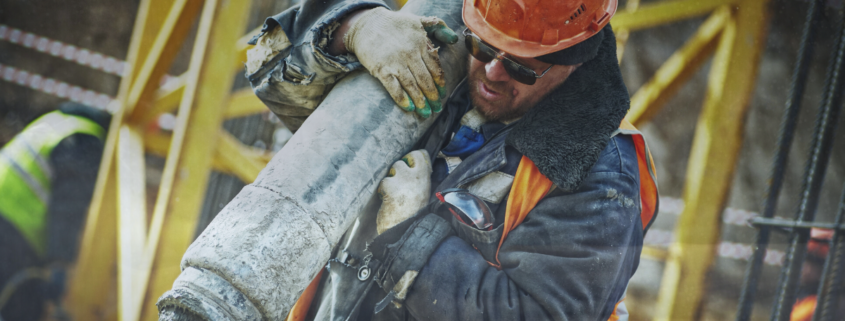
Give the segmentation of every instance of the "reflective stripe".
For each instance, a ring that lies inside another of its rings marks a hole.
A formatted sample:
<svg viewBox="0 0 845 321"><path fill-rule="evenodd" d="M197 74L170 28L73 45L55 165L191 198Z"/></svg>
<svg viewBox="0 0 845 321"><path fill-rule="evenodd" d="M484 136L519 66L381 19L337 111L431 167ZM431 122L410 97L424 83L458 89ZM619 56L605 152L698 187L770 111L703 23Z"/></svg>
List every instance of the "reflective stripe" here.
<svg viewBox="0 0 845 321"><path fill-rule="evenodd" d="M49 190L46 188L31 175L19 164L11 157L8 154L5 149L0 151L0 157L6 160L21 179L23 179L32 192L38 197L41 202L46 204L48 202L50 195Z"/></svg>
<svg viewBox="0 0 845 321"><path fill-rule="evenodd" d="M53 172L52 167L46 159L34 148L25 140L20 141L26 148L42 172L48 180L52 180L54 176L53 177Z"/></svg>
<svg viewBox="0 0 845 321"><path fill-rule="evenodd" d="M42 258L46 252L46 241L47 211L49 204L54 171L48 159L57 145L66 138L75 134L84 134L103 139L106 131L92 120L83 117L65 114L60 111L53 111L42 116L35 120L0 150L0 189L5 193L0 199L0 216L13 225L27 240Z"/></svg>

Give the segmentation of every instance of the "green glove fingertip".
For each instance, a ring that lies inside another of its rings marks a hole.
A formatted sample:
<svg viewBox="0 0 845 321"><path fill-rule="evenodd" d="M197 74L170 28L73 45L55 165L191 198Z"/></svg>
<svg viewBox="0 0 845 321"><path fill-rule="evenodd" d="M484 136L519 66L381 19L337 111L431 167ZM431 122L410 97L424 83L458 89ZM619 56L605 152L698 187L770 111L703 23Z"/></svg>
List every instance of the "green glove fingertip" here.
<svg viewBox="0 0 845 321"><path fill-rule="evenodd" d="M451 29L447 26L443 25L436 25L437 28L434 31L434 37L441 41L450 44L455 44L458 40L458 35Z"/></svg>
<svg viewBox="0 0 845 321"><path fill-rule="evenodd" d="M418 108L416 111L421 117L426 118L430 117L431 113L431 108L429 102L429 101L426 97L425 102L425 106L422 108Z"/></svg>
<svg viewBox="0 0 845 321"><path fill-rule="evenodd" d="M429 101L431 108L432 112L436 113L440 113L438 112L442 111L442 104L440 100L431 100L433 101Z"/></svg>
<svg viewBox="0 0 845 321"><path fill-rule="evenodd" d="M445 86L435 85L438 91L439 96L441 99L445 97L446 97L447 93L446 87Z"/></svg>
<svg viewBox="0 0 845 321"><path fill-rule="evenodd" d="M407 155L405 156L403 156L402 159L403 162L410 167L414 167L414 159Z"/></svg>
<svg viewBox="0 0 845 321"><path fill-rule="evenodd" d="M412 101L407 93L405 93L405 101L408 102L408 105L406 106L399 105L400 108L408 112L412 112L415 111L416 107L413 101L413 99Z"/></svg>

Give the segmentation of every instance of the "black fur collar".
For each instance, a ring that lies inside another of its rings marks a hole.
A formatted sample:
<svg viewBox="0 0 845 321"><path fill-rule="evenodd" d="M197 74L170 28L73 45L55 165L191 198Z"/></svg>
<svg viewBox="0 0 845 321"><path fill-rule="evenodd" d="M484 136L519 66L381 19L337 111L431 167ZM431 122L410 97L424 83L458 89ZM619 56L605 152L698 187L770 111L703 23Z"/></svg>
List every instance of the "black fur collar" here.
<svg viewBox="0 0 845 321"><path fill-rule="evenodd" d="M629 109L630 101L628 92L621 75L616 55L615 37L609 24L604 29L604 37L596 57L580 66L562 85L529 111L514 127L508 135L506 142L515 148L534 162L542 173L560 188L566 191L571 191L576 189L589 172Z"/></svg>

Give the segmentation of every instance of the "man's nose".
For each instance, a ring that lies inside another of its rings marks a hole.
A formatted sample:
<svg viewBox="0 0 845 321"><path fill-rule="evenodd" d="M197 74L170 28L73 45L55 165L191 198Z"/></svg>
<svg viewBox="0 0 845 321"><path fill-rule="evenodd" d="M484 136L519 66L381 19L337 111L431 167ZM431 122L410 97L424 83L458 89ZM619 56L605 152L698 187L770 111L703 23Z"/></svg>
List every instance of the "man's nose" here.
<svg viewBox="0 0 845 321"><path fill-rule="evenodd" d="M502 63L499 59L494 59L485 65L486 77L491 81L499 82L502 81L507 81L511 79L510 75L506 71Z"/></svg>

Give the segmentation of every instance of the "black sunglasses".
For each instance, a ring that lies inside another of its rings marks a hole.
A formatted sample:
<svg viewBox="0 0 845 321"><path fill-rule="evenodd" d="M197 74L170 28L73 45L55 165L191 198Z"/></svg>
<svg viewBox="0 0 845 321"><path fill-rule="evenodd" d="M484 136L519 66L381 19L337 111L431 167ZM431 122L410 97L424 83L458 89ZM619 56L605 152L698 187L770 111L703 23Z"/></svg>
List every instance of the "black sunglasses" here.
<svg viewBox="0 0 845 321"><path fill-rule="evenodd" d="M533 69L514 61L500 53L501 51L496 48L489 45L482 41L479 37L475 35L467 28L462 32L465 37L465 44L471 55L476 59L484 63L488 63L494 59L498 59L502 63L505 70L513 79L523 84L532 85L536 82L536 79L544 76L554 65L550 65L545 71L538 75Z"/></svg>

